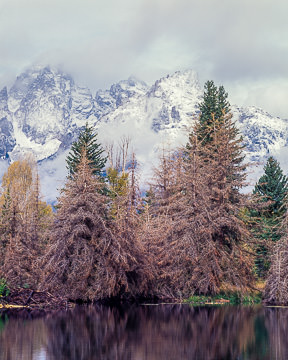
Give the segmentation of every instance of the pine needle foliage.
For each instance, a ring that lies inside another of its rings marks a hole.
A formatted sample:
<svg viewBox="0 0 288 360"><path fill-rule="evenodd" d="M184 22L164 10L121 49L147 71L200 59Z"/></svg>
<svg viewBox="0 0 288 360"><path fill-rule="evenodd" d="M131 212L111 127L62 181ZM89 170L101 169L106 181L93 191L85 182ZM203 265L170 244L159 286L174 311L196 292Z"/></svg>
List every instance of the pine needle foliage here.
<svg viewBox="0 0 288 360"><path fill-rule="evenodd" d="M78 140L73 143L70 151L68 155L66 160L69 176L73 176L77 170L79 163L80 163L83 150L85 149L85 155L89 161L89 165L92 170L94 175L101 175L107 161L107 157L103 156L104 150L100 144L97 139L98 134L94 132L92 127L90 127L86 122L85 128L80 132Z"/></svg>
<svg viewBox="0 0 288 360"><path fill-rule="evenodd" d="M262 278L265 278L270 265L270 251L272 243L279 240L281 236L281 234L279 230L282 219L287 210L286 205L288 189L288 178L284 175L282 170L278 161L272 157L269 157L264 167L264 173L257 182L253 191L254 199L257 209L251 210L250 214L251 220L253 224L252 231L258 242L256 249L257 254L255 263L258 276Z"/></svg>
<svg viewBox="0 0 288 360"><path fill-rule="evenodd" d="M258 196L259 202L268 204L261 211L263 215L267 218L278 218L278 222L280 222L281 218L286 211L286 204L288 189L288 178L284 175L279 162L271 156L269 157L265 166L264 167L264 174L260 178L255 186L253 194ZM275 235L275 240L279 239L279 236Z"/></svg>
<svg viewBox="0 0 288 360"><path fill-rule="evenodd" d="M204 86L204 90L203 101L199 104L200 116L199 121L200 125L197 133L198 139L204 143L212 141L212 134L211 129L215 120L217 121L222 120L224 116L230 112L230 105L227 99L228 95L223 86L217 87L212 80L206 82Z"/></svg>

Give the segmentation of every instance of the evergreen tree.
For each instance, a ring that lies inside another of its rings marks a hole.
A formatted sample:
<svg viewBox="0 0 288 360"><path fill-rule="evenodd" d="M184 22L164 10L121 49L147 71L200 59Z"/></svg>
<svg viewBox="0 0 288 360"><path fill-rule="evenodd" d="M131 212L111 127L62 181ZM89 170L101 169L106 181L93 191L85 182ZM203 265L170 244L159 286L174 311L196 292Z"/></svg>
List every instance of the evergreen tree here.
<svg viewBox="0 0 288 360"><path fill-rule="evenodd" d="M80 162L83 150L84 148L86 153L85 155L89 161L89 165L92 170L94 175L101 175L102 172L107 160L107 158L103 156L104 150L97 140L97 135L99 134L93 132L93 128L86 123L85 128L80 132L78 140L73 143L71 147L71 150L68 155L66 160L69 176L73 176L77 172L77 168Z"/></svg>
<svg viewBox="0 0 288 360"><path fill-rule="evenodd" d="M216 117L220 119L222 117L230 112L230 105L227 99L228 98L228 94L225 90L223 86L221 84L218 89L217 108L216 113Z"/></svg>
<svg viewBox="0 0 288 360"><path fill-rule="evenodd" d="M224 86L217 87L212 80L206 82L204 86L204 92L203 101L199 104L200 114L199 122L200 124L198 131L198 139L204 143L212 141L212 134L214 122L224 118L224 116L230 112L230 105L227 99L228 95L225 91Z"/></svg>
<svg viewBox="0 0 288 360"><path fill-rule="evenodd" d="M285 203L287 195L288 189L288 178L284 175L282 170L278 161L272 157L269 157L265 166L264 167L264 175L262 175L255 186L253 193L258 197L260 202L268 204L260 211L267 218L271 218L277 219L279 224L281 216L285 213L286 209ZM273 241L279 239L279 235L275 233L273 237Z"/></svg>
<svg viewBox="0 0 288 360"><path fill-rule="evenodd" d="M219 89L215 86L213 81L208 81L205 85L205 89L203 101L199 106L201 112L199 117L199 121L195 124L194 130L189 136L189 141L186 146L189 151L197 146L201 151L200 155L205 163L210 162L211 164L219 158L220 151L226 141L226 149L221 150L223 158L218 160L219 170L225 174L225 183L233 184L232 191L230 195L230 201L238 201L239 189L243 186L246 175L245 171L246 167L243 163L245 157L243 153L244 146L242 137L232 118L233 116L230 110L230 105L227 99L228 95L225 91L224 87L220 85ZM226 137L222 142L222 136Z"/></svg>
<svg viewBox="0 0 288 360"><path fill-rule="evenodd" d="M253 191L258 209L251 211L251 217L253 225L252 231L254 234L258 242L256 249L256 269L258 276L265 277L269 267L269 255L270 241L274 242L280 239L281 235L279 231L279 227L283 216L286 211L286 201L288 189L288 178L284 175L282 170L278 161L271 156L264 167L264 173L257 182Z"/></svg>
<svg viewBox="0 0 288 360"><path fill-rule="evenodd" d="M206 123L210 124L209 123L212 119L212 114L216 115L218 107L217 105L218 91L217 87L215 86L214 81L210 80L212 81L207 81L204 86L204 92L203 99L202 103L199 104L200 114L200 122L202 126Z"/></svg>

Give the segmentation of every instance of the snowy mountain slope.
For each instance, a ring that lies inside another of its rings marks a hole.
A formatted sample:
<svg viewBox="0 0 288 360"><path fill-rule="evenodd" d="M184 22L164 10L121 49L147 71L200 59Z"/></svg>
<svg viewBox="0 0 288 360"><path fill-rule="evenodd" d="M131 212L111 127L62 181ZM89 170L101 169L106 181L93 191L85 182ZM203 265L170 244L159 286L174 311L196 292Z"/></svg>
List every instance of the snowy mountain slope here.
<svg viewBox="0 0 288 360"><path fill-rule="evenodd" d="M171 146L183 144L187 141L187 133L193 124L199 113L198 105L201 100L203 92L198 82L197 75L194 71L188 70L189 71L179 72L156 81L145 96L130 99L128 102L117 108L102 118L102 122L99 123L99 128L104 137L109 128L117 129L117 133L124 134L128 134L131 138L141 139L141 133L145 130L146 136L151 128L159 136L155 140L153 154L160 142L169 142ZM247 161L250 162L256 161L262 165L268 155L272 155L276 157L280 157L286 147L288 148L288 120L278 118L273 116L259 108L253 107L240 108L236 106L232 106L233 117L243 137L246 148ZM283 166L288 169L288 163ZM103 119L107 126L103 125ZM154 137L154 133L149 136Z"/></svg>
<svg viewBox="0 0 288 360"><path fill-rule="evenodd" d="M261 109L255 107L241 108L233 107L232 109L234 117L237 121L237 125L244 138L246 146L246 151L252 161L257 161L263 159L269 154L277 156L278 153L288 145L288 120L281 119L277 117L274 117Z"/></svg>
<svg viewBox="0 0 288 360"><path fill-rule="evenodd" d="M119 107L125 104L132 98L137 98L146 94L149 89L148 85L144 82L140 81L133 77L129 77L127 81L122 80L118 83L111 86L109 90L101 90L97 91L95 99L95 116L99 119L113 111Z"/></svg>
<svg viewBox="0 0 288 360"><path fill-rule="evenodd" d="M16 142L14 136L12 121L11 114L9 111L8 106L8 96L7 89L5 86L1 92L0 90L0 158L6 158L10 155L7 154L12 151L15 146Z"/></svg>
<svg viewBox="0 0 288 360"><path fill-rule="evenodd" d="M111 86L109 90L98 90L94 98L89 89L78 86L70 76L50 67L33 67L18 77L11 89L4 88L0 93L0 155L2 159L16 160L24 152L32 152L40 163L40 172L46 198L50 200L55 199L55 188L61 187L66 175L65 157L73 141L87 121L97 129L99 140L103 144L117 141L123 136L130 136L131 146L135 151L145 179L149 176L158 151L164 143L176 146L187 142L188 130L198 114L198 106L203 92L195 72L191 70L176 73L158 80L151 86L132 77ZM273 117L264 111L254 107L242 108L233 105L232 109L237 125L242 133L247 146L246 150L248 161L264 161L269 154L279 158L288 148L288 120ZM288 163L281 164L288 171Z"/></svg>
<svg viewBox="0 0 288 360"><path fill-rule="evenodd" d="M37 160L42 160L56 153L60 147L71 143L71 139L75 138L79 128L85 120L89 120L90 116L94 116L94 101L90 92L88 89L81 88L75 84L72 78L55 70L48 67L42 68L35 67L29 70L18 77L8 93L8 110L11 117L15 142L15 147L9 153L10 158L14 161L21 153L29 151L33 152Z"/></svg>

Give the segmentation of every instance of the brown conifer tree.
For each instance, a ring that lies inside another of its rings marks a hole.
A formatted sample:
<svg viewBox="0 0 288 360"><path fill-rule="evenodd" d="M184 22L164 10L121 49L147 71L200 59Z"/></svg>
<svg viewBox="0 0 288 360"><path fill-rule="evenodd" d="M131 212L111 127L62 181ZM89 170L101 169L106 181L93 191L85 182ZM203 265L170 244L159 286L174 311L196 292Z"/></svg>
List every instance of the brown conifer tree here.
<svg viewBox="0 0 288 360"><path fill-rule="evenodd" d="M115 297L123 297L137 295L131 290L130 281L130 275L137 270L137 261L139 257L132 244L128 248L125 243L126 239L121 236L117 236L117 226L114 221L109 215L109 210L107 202L108 197L102 194L103 182L93 174L86 156L82 152L82 159L73 178L68 180L59 200L60 205L50 237L50 248L45 257L45 264L42 288L71 300L97 300Z"/></svg>
<svg viewBox="0 0 288 360"><path fill-rule="evenodd" d="M121 195L119 195L117 200L118 204L118 210L115 219L117 235L126 254L133 254L133 257L128 257L129 266L130 270L127 274L129 282L129 291L133 294L143 296L145 297L151 294L151 282L153 274L149 257L145 249L142 239L143 229L142 204L136 173L136 162L135 155L133 152L130 166L127 170L128 178L126 191Z"/></svg>
<svg viewBox="0 0 288 360"><path fill-rule="evenodd" d="M163 148L158 167L154 169L154 176L153 181L150 185L149 195L146 199L146 206L144 214L145 218L145 229L142 234L143 242L149 255L150 261L152 263L151 268L154 274L153 289L154 295L158 297L177 297L177 290L174 285L173 278L177 278L177 274L172 272L178 271L174 265L178 255L172 249L175 244L174 238L172 241L171 234L175 234L179 215L182 211L182 205L181 200L183 195L184 185L184 181L183 154L181 149L177 153L169 149Z"/></svg>
<svg viewBox="0 0 288 360"><path fill-rule="evenodd" d="M245 289L248 285L253 283L252 260L247 243L249 233L238 215L245 197L238 191L243 185L245 167L241 163L242 158L241 153L242 145L236 136L230 116L226 116L220 121L213 121L211 141L204 143L199 140L197 134L199 124L194 128L194 137L191 133L189 147L176 152L169 168L160 167L161 179L171 179L164 196L159 199L154 207L157 211L156 215L165 221L158 220L158 224L165 223L166 232L160 225L156 247L160 249L158 253L158 261L160 268L161 278L165 279L160 286L165 294L172 294L177 297L186 297L193 294L213 294L224 291ZM162 173L162 169L166 172L168 168L169 173ZM160 240L162 246L157 246Z"/></svg>
<svg viewBox="0 0 288 360"><path fill-rule="evenodd" d="M271 259L271 265L268 274L267 281L265 287L264 296L264 300L267 304L276 305L288 305L288 213L286 213L282 221L281 229L279 233L281 237L274 245L272 254Z"/></svg>
<svg viewBox="0 0 288 360"><path fill-rule="evenodd" d="M109 188L111 200L110 209L111 215L114 221L115 230L115 235L121 244L123 251L127 254L132 254L126 258L130 269L127 274L129 285L129 294L133 296L142 296L146 297L151 294L151 284L152 274L150 261L142 240L143 229L142 204L138 182L137 163L134 151L130 156L129 148L130 142L129 138L122 138L113 155L113 144L108 149L108 157L110 164L108 171Z"/></svg>

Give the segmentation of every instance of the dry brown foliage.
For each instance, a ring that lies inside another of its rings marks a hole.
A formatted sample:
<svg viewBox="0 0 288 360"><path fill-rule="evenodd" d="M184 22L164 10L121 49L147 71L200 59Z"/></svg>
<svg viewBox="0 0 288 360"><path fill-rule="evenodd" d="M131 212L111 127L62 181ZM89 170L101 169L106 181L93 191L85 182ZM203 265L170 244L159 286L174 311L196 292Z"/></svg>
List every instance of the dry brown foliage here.
<svg viewBox="0 0 288 360"><path fill-rule="evenodd" d="M2 277L6 279L9 285L10 289L17 288L15 287L29 286L36 287L39 276L39 270L36 265L39 252L32 248L29 238L26 242L19 234L14 237L10 237L8 241L4 262L2 269Z"/></svg>
<svg viewBox="0 0 288 360"><path fill-rule="evenodd" d="M40 311L46 312L51 311L58 310L66 310L70 307L72 307L72 304L63 299L58 296L54 296L47 292L43 292L34 290L30 288L20 288L16 289L3 299L4 305L8 307L11 306L13 310L13 305L19 306L19 308L23 307L23 311L25 308L36 314Z"/></svg>
<svg viewBox="0 0 288 360"><path fill-rule="evenodd" d="M124 136L120 141L116 149L112 143L107 149L109 163L108 176L110 196L111 197L110 210L116 229L115 234L126 254L133 254L133 257L128 257L129 266L130 270L127 274L129 281L129 294L137 294L146 297L151 295L151 287L153 275L150 258L142 241L143 227L145 223L141 214L143 211L143 204L139 187L139 166L134 152L130 153L130 139Z"/></svg>
<svg viewBox="0 0 288 360"><path fill-rule="evenodd" d="M142 205L138 184L135 173L134 159L134 155L133 153L132 163L129 174L126 191L115 199L114 205L116 205L117 210L115 214L115 219L116 233L124 253L134 255L127 258L129 265L129 272L127 272L129 283L129 292L136 295L146 296L151 295L151 282L153 278L153 272L151 266L151 262L141 237L142 237L144 224L143 218L140 214Z"/></svg>
<svg viewBox="0 0 288 360"><path fill-rule="evenodd" d="M51 230L50 239L51 243L50 248L44 259L45 271L41 287L69 299L76 300L96 300L116 297L135 296L141 292L142 268L139 263L141 251L134 238L125 232L127 222L116 222L109 218L109 211L107 203L108 198L101 193L104 184L96 177L92 175L87 159L84 155L74 178L68 181L59 201L60 208L57 214L53 229Z"/></svg>
<svg viewBox="0 0 288 360"><path fill-rule="evenodd" d="M272 254L271 259L271 264L265 288L264 299L267 304L276 305L288 305L288 213L284 216L281 227L282 237L274 245Z"/></svg>
<svg viewBox="0 0 288 360"><path fill-rule="evenodd" d="M189 149L183 149L168 156L163 156L160 166L156 174L156 181L154 188L156 201L152 207L152 224L150 233L147 237L149 244L157 254L156 259L159 266L159 275L158 280L160 293L177 297L186 297L195 293L206 294L214 294L224 290L242 290L253 283L254 278L252 273L253 261L248 242L250 235L244 223L238 215L246 197L240 195L239 190L243 185L244 173L244 167L241 163L241 146L235 137L230 123L231 119L227 118L227 125L214 128L213 143L204 146L197 142L197 136L191 137Z"/></svg>
<svg viewBox="0 0 288 360"><path fill-rule="evenodd" d="M45 232L51 223L52 215L52 208L40 200L40 188L38 175L35 161L31 157L27 157L12 164L4 175L2 185L2 193L0 201L1 205L0 211L1 211L0 235L1 241L1 262L0 271L2 271L2 275L8 282L10 288L27 285L36 287L38 283L40 274L40 270L38 266L38 260L45 248Z"/></svg>

